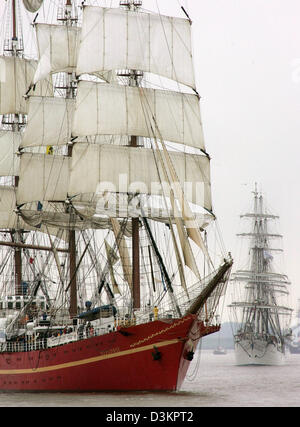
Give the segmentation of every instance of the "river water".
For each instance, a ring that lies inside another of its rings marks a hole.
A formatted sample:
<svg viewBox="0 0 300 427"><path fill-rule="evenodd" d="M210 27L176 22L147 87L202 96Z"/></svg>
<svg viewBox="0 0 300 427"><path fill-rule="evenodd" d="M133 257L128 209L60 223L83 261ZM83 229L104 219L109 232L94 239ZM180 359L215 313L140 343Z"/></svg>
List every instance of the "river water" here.
<svg viewBox="0 0 300 427"><path fill-rule="evenodd" d="M167 408L216 407L296 407L300 406L300 355L288 354L286 364L282 366L235 366L233 350L229 350L226 355L214 355L211 350L197 351L189 369L188 376L183 385L181 391L174 393L150 393L146 392L126 393L58 393L0 393L0 407L86 407L133 408L152 407L157 408L162 407Z"/></svg>

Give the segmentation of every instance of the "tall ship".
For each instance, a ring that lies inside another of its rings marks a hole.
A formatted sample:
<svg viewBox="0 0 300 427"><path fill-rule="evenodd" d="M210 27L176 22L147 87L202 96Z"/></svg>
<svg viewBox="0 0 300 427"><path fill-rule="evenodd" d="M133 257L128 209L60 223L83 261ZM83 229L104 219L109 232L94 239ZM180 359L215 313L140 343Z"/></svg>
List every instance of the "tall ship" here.
<svg viewBox="0 0 300 427"><path fill-rule="evenodd" d="M182 384L200 339L221 329L216 317L219 301L225 292L232 264L231 257L215 244L216 218L212 205L210 173L210 157L205 147L192 57L191 20L185 8L178 5L179 18L143 9L142 1L129 0L103 7L104 2L67 0L8 0L0 4L2 50L0 58L0 235L0 390L28 391L179 390Z"/></svg>
<svg viewBox="0 0 300 427"><path fill-rule="evenodd" d="M290 284L287 276L278 271L279 257L283 249L275 247L271 242L280 240L282 236L274 229L274 224L279 217L268 211L262 194L257 191L257 186L255 186L254 195L254 206L252 212L241 215L242 220L250 221L251 225L250 231L238 234L242 239L246 238L251 242L247 249L247 254L242 254L241 259L243 263L242 269L238 269L232 274L231 278L239 298L230 304L231 312L236 329L234 333L236 364L241 365L255 364L260 365L279 365L284 363L286 350L291 332L289 328L292 310L288 305L288 288Z"/></svg>
<svg viewBox="0 0 300 427"><path fill-rule="evenodd" d="M298 301L296 313L296 321L295 323L292 327L292 335L289 344L289 350L291 354L300 354L300 299L298 299Z"/></svg>

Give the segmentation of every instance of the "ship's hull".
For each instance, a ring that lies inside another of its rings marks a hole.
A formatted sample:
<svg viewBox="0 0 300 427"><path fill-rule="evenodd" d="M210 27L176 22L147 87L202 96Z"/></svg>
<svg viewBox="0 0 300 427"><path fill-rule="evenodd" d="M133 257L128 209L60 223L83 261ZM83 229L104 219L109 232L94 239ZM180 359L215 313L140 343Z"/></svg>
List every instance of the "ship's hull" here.
<svg viewBox="0 0 300 427"><path fill-rule="evenodd" d="M280 365L284 364L285 360L285 356L284 352L280 351L274 344L266 342L267 341L257 339L252 341L246 339L235 342L235 355L236 365Z"/></svg>
<svg viewBox="0 0 300 427"><path fill-rule="evenodd" d="M194 350L200 337L220 330L218 326L206 326L193 315L189 315L180 319L158 320L144 324L123 328L107 334L77 341L48 349L23 352L10 352L0 353L0 390L29 391L114 391L147 390L178 390L184 380Z"/></svg>

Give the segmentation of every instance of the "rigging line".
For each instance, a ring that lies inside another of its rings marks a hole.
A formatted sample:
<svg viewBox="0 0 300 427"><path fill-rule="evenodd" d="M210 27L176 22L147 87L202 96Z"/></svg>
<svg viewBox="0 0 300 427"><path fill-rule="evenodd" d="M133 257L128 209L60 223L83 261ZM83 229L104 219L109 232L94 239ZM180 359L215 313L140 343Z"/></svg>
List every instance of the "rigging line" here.
<svg viewBox="0 0 300 427"><path fill-rule="evenodd" d="M174 80L176 81L179 93L180 92L181 92L180 86L177 78L177 74L175 69L174 67L173 58L171 53L170 48L166 34L166 31L164 26L162 22L162 15L161 15L157 0L156 1L156 5L161 22L161 23L164 33L166 44L167 44L170 57L175 78ZM191 53L189 48L187 47L185 42L180 35L176 30L176 28L175 27L175 31L178 37L181 41L186 50ZM199 95L196 89L192 87L193 90L196 94L198 98L199 96ZM193 74L195 74L195 71L193 66ZM191 18L188 18L191 25L192 21L189 19ZM183 10L186 15L186 12L183 8ZM172 49L173 51L173 47L172 45ZM172 40L173 42L173 37ZM195 80L194 83L195 85Z"/></svg>
<svg viewBox="0 0 300 427"><path fill-rule="evenodd" d="M218 221L217 222L217 218L215 218L216 231L219 238L220 243L221 247L221 249L224 256L226 252L226 250L225 243L223 239L223 238Z"/></svg>
<svg viewBox="0 0 300 427"><path fill-rule="evenodd" d="M127 225L128 218L125 218L122 222L117 236L115 236L114 243L112 248L114 251L117 247L119 251L119 246L121 242L121 240L124 236L124 232ZM102 289L105 284L106 280L106 276L108 275L109 271L109 261L107 258L106 264L102 272L100 283L100 285L98 288L98 293L100 294ZM107 282L106 285L108 285Z"/></svg>
<svg viewBox="0 0 300 427"><path fill-rule="evenodd" d="M196 113L193 109L189 98L187 93L181 91L181 90L178 80L177 82L177 77L175 74L175 80L177 84L178 93L182 93L181 94L190 107L190 111L195 115ZM185 119L188 126L191 135L193 134L192 130L193 128L190 122L187 117L183 113L183 127L184 129L184 125ZM168 48L171 59L172 60L171 54L167 40L167 39L164 27L162 22L162 27L163 27ZM207 154L205 150L200 147L194 147L200 149L205 155L209 157L208 152ZM162 88L166 88L165 87L162 82L161 77L160 75L159 77ZM174 125L177 126L177 123L174 117ZM201 127L202 129L202 124L200 120ZM168 109L172 112L171 108ZM196 96L199 98L199 95Z"/></svg>
<svg viewBox="0 0 300 427"><path fill-rule="evenodd" d="M149 103L142 88L138 88L141 95L141 103L143 112L148 130L150 129L149 134L149 135L152 134L153 139L157 140L156 139L155 135L154 130L151 123L151 116L153 116L153 112L151 111L149 107ZM157 158L157 155L161 155L162 154L158 151L154 149L153 144L150 137L150 142L153 154L154 154L154 158L158 175L159 178L161 183L163 182L162 179L161 174L159 170ZM170 179L167 172L166 168L163 162L161 160L161 164L164 172L165 177L170 185L171 185ZM165 191L164 186L162 186L163 194L163 198L166 211L169 212L168 205L166 199ZM143 102L143 99L145 99L150 113L148 113L148 111L145 107L145 102ZM170 222L171 224L171 218L168 214Z"/></svg>
<svg viewBox="0 0 300 427"><path fill-rule="evenodd" d="M165 144L161 135L155 118L154 113L151 109L147 97L144 92L143 88L140 87L139 90L142 96L141 97L141 98L146 100L147 106L150 112L155 126L159 134L160 138L160 143L164 149ZM155 133L150 120L152 118L148 116L148 118L150 125L152 134L154 139L155 139L157 145L157 139L155 135ZM176 172L174 168L173 164L172 164L174 172L175 178L176 176L178 183L179 181L179 180ZM167 173L166 177L170 184L170 176L169 178ZM145 110L143 107L143 112L145 112ZM142 104L143 106L143 101ZM157 147L158 149L158 144Z"/></svg>
<svg viewBox="0 0 300 427"><path fill-rule="evenodd" d="M175 76L175 80L177 83L178 89L180 93L180 88L178 80L176 71L174 67L173 58L170 47L168 41L166 33L165 25L164 27L162 20L162 16L158 5L158 0L156 0L156 4L162 27L163 28L164 36L168 48L170 59L172 64L172 68ZM177 35L186 49L188 52L189 50L184 41L175 29ZM173 50L173 45L172 48Z"/></svg>
<svg viewBox="0 0 300 427"><path fill-rule="evenodd" d="M172 301L179 316L181 317L181 311L176 300L171 282L171 281L167 272L163 261L160 253L157 246L148 223L147 219L143 216L142 219L144 223L147 232L151 241L158 260L159 265L163 272L167 284L167 288L170 292Z"/></svg>
<svg viewBox="0 0 300 427"><path fill-rule="evenodd" d="M158 154L161 158L161 154L159 151L154 149L153 146L152 141L151 143L152 151L154 155L154 158L157 171L160 181L162 183L162 179L161 174L159 170L157 156ZM168 205L166 199L165 190L163 185L163 199L166 210L168 212L169 224L170 228L174 226L173 225L169 211ZM163 171L170 185L171 185L169 176L168 175L165 165L161 159L160 164L162 165ZM150 120L148 115L148 122L147 119L146 122L148 127L148 123L149 121L150 125L151 131L155 140L156 140ZM145 110L143 100L141 104L142 104L143 112L146 120L146 118L146 112ZM179 267L178 265L178 269L179 271Z"/></svg>
<svg viewBox="0 0 300 427"><path fill-rule="evenodd" d="M200 228L195 217L195 213L191 210L190 205L186 198L181 184L178 189L180 192L180 199L184 205L184 209L188 211L191 216L187 219L195 222L196 227L194 227L197 237L198 241L200 242L201 248L203 252L209 263L213 266L213 264L209 254L205 246L201 235ZM162 136L159 131L155 117L153 116L152 118L154 122L156 128L159 134L160 141L162 148L163 156L168 163L168 167L172 180L179 183L180 182L169 153L166 147ZM154 137L156 145L157 145L157 139ZM147 100L147 97L144 98ZM176 191L176 186L175 189Z"/></svg>
<svg viewBox="0 0 300 427"><path fill-rule="evenodd" d="M4 261L3 259L1 265L0 276L1 276L5 268L9 261L9 260L13 253L13 251L8 251L10 250L6 251Z"/></svg>
<svg viewBox="0 0 300 427"><path fill-rule="evenodd" d="M65 288L65 292L67 292L78 270L80 265L87 250L89 245L90 241L86 244L86 246L76 266L76 268L72 276L66 289Z"/></svg>
<svg viewBox="0 0 300 427"><path fill-rule="evenodd" d="M177 84L178 92L183 93L181 94L183 95L189 104L189 100L186 93L182 92L178 81L172 58L172 55L166 34L166 31L164 26L162 20L159 7L157 1L157 0L156 1L157 7L161 21L161 23L164 33L166 44L167 44L170 57L172 64L173 69L175 76L175 80ZM187 51L188 50L189 51L188 47L187 47L182 39L178 33L177 34L181 40ZM192 128L191 123L187 122L189 127L190 132L192 135ZM199 98L199 95L196 89L192 88L195 92L197 97ZM209 157L205 150L201 149L204 153L205 154ZM184 13L188 16L184 8L182 6ZM201 129L202 127L202 122L201 124ZM190 110L193 112L193 109ZM161 82L161 77L160 80Z"/></svg>
<svg viewBox="0 0 300 427"><path fill-rule="evenodd" d="M152 145L153 154L154 153L155 153L160 156L160 162L163 168L163 171L166 177L166 178L170 185L170 178L168 174L164 163L162 158L162 154L160 152L157 141L155 135L154 137L155 142L157 149L158 150L154 150ZM150 122L151 129L153 134L154 134L154 132L151 124ZM155 158L156 163L156 167L158 168L157 164L157 160ZM172 226L172 222L170 219L170 226ZM175 173L177 180L178 180L177 174ZM158 170L158 174L160 177L160 174ZM161 143L163 143L162 139L161 138ZM155 121L155 119L153 116L153 120ZM200 278L199 272L198 274L199 278ZM144 98L147 100L147 97ZM143 107L143 103L142 101L142 105ZM143 91L142 94L144 94ZM163 190L164 192L164 187ZM165 193L164 196L165 198ZM161 178L160 179L161 181ZM164 200L165 202L165 199ZM166 202L165 203L166 205Z"/></svg>
<svg viewBox="0 0 300 427"><path fill-rule="evenodd" d="M190 23L191 25L192 23L192 21L189 15L186 10L182 5L181 7L182 11L183 11ZM178 2L179 4L179 1L177 0Z"/></svg>

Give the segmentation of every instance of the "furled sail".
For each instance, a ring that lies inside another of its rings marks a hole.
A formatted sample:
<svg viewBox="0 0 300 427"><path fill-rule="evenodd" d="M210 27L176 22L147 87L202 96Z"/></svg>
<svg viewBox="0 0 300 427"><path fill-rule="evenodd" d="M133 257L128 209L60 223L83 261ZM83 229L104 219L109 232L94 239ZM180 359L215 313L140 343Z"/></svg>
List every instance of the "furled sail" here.
<svg viewBox="0 0 300 427"><path fill-rule="evenodd" d="M74 116L73 135L76 136L106 134L115 135L134 135L148 137L161 137L165 140L172 141L194 147L204 149L204 141L200 113L198 96L170 91L150 89L85 81L80 81L78 85L78 92L76 102L76 108Z"/></svg>
<svg viewBox="0 0 300 427"><path fill-rule="evenodd" d="M38 228L42 225L48 226L55 228L59 228L67 230L77 230L77 231L89 229L104 229L106 230L112 228L109 218L95 217L95 216L89 219L83 218L79 216L74 216L71 221L68 213L60 211L56 205L55 209L41 210L36 210L24 208L20 209L20 214L22 218L26 223L32 227ZM126 235L131 235L131 230L128 224L125 231Z"/></svg>
<svg viewBox="0 0 300 427"><path fill-rule="evenodd" d="M84 6L81 38L78 57L77 74L94 73L117 69L135 69L160 75L179 82L191 87L195 88L194 72L192 60L191 37L190 25L189 20L135 11L130 11L122 9L107 8Z"/></svg>
<svg viewBox="0 0 300 427"><path fill-rule="evenodd" d="M167 224L175 224L174 212L170 205L170 207L156 207L158 199L161 205L162 201L161 196L148 196L146 200L143 201L143 205L137 205L129 202L130 195L118 193L117 195L114 193L106 193L102 198L96 197L91 197L91 195L77 195L72 198L72 204L80 218L91 220L96 216L107 217L128 218L143 217ZM214 220L213 216L206 212L194 212L195 218L199 227L205 228Z"/></svg>
<svg viewBox="0 0 300 427"><path fill-rule="evenodd" d="M75 71L77 62L77 56L80 28L75 26L40 24L35 24L38 48L39 60L38 66L34 78L35 83L40 80L46 78L48 74L58 72L70 72Z"/></svg>
<svg viewBox="0 0 300 427"><path fill-rule="evenodd" d="M23 3L25 7L28 11L33 13L37 11L41 6L43 2L43 0L23 0Z"/></svg>
<svg viewBox="0 0 300 427"><path fill-rule="evenodd" d="M124 274L124 277L128 284L131 290L132 290L132 267L129 255L128 247L125 239L119 222L115 218L111 218L111 223L114 234L118 248Z"/></svg>
<svg viewBox="0 0 300 427"><path fill-rule="evenodd" d="M69 142L71 134L71 127L75 100L58 97L44 97L32 96L27 99L28 123L22 138L22 142L21 147L56 145L63 145Z"/></svg>
<svg viewBox="0 0 300 427"><path fill-rule="evenodd" d="M113 287L113 291L115 295L116 293L120 294L121 293L115 278L113 267L116 262L117 262L119 258L115 251L114 250L109 244L107 241L107 240L104 241L105 245L106 253L108 261L109 267L110 276Z"/></svg>
<svg viewBox="0 0 300 427"><path fill-rule="evenodd" d="M105 145L78 143L73 147L69 189L68 193L71 197L77 194L101 194L106 191L125 193L139 193L153 195L162 195L164 191L171 191L167 184L164 188L158 172L162 167L156 163L152 149L123 146ZM209 210L211 209L211 202L209 161L206 156L174 152L170 152L170 157L178 174L180 184L186 187L188 200Z"/></svg>
<svg viewBox="0 0 300 427"><path fill-rule="evenodd" d="M175 221L178 234L185 263L191 270L199 280L201 279L197 264L194 255L189 241L187 232L184 226L184 223L182 219L182 214L178 210L177 206L172 193L171 194L171 201L174 212Z"/></svg>

